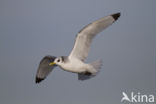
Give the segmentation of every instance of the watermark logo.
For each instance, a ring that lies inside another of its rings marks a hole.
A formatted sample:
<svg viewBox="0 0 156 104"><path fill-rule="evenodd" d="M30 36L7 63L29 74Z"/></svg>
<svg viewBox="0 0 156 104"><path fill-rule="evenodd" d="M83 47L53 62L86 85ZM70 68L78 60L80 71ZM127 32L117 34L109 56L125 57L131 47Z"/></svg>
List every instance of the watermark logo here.
<svg viewBox="0 0 156 104"><path fill-rule="evenodd" d="M139 102L144 103L152 103L156 101L154 101L155 99L154 95L150 94L151 95L141 94L140 92L136 93L132 92L129 94L124 93L126 92L122 92L123 98L122 96L121 102L127 101L128 102L135 103Z"/></svg>

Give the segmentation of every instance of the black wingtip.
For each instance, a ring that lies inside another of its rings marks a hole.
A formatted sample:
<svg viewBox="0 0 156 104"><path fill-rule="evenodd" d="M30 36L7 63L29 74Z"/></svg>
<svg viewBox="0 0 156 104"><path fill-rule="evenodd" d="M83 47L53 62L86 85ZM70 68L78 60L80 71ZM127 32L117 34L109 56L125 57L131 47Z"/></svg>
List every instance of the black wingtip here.
<svg viewBox="0 0 156 104"><path fill-rule="evenodd" d="M118 13L112 14L112 16L116 21L120 16L120 12Z"/></svg>
<svg viewBox="0 0 156 104"><path fill-rule="evenodd" d="M36 84L41 82L41 81L45 79L37 77L36 76L36 81L35 79Z"/></svg>

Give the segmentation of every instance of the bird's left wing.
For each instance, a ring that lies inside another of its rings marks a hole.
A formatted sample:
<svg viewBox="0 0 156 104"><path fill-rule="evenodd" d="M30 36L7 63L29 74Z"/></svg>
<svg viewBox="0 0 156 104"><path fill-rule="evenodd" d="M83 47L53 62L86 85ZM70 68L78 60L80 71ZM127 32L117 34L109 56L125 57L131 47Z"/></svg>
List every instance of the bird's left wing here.
<svg viewBox="0 0 156 104"><path fill-rule="evenodd" d="M55 65L51 66L50 64L49 66L50 62L53 62L54 61L56 57L54 56L45 56L40 62L37 72L36 77L36 81L35 79L36 83L39 83L46 78L53 69L53 68L57 66Z"/></svg>
<svg viewBox="0 0 156 104"><path fill-rule="evenodd" d="M117 14L113 14L109 16L106 16L90 24L85 27L78 33L76 38L74 47L71 53L70 52L69 58L73 58L71 57L77 58L83 61L85 60L88 55L89 49L90 49L90 45L92 41L92 40L98 33L102 31L107 27L117 20L120 16L120 13L115 13Z"/></svg>

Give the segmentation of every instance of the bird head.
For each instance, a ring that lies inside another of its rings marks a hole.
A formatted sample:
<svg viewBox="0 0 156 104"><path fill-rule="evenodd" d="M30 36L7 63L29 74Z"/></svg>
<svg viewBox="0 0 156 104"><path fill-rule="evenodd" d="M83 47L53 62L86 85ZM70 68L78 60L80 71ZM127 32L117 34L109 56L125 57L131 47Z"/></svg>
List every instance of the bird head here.
<svg viewBox="0 0 156 104"><path fill-rule="evenodd" d="M50 66L57 65L61 66L63 62L63 57L59 57L57 58L52 62L49 63Z"/></svg>

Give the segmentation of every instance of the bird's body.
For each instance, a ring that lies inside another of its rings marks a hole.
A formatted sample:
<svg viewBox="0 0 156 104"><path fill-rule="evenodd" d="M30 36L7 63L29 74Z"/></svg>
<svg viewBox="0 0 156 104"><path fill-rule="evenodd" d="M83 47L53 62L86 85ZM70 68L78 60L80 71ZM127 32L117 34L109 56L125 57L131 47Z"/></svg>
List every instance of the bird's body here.
<svg viewBox="0 0 156 104"><path fill-rule="evenodd" d="M69 60L65 62L59 64L58 62L58 64L63 70L75 73L83 73L87 72L96 73L97 72L91 64L84 63L84 62L78 59L73 57L71 60L70 58L66 60Z"/></svg>
<svg viewBox="0 0 156 104"><path fill-rule="evenodd" d="M64 63L59 65L63 70L75 73L80 73L85 71L87 69L84 67L88 67L88 65L84 63L80 60L79 60L76 58L71 58L73 59L68 59L68 60L64 65Z"/></svg>
<svg viewBox="0 0 156 104"><path fill-rule="evenodd" d="M93 22L86 26L82 29L80 31L77 35L75 42L75 44L69 56L63 56L55 58L56 57L44 57L42 61L40 63L38 71L36 77L36 83L38 83L44 79L45 79L49 72L52 71L53 68L56 65L60 67L64 70L69 72L78 73L78 79L81 80L85 80L93 77L96 76L97 72L99 72L100 67L101 69L102 61L100 60L98 60L94 62L90 63L85 63L86 58L87 58L91 43L93 39L98 33L102 31L107 27L113 23L120 17L120 13L116 13L109 16L104 17L94 22ZM49 67L49 66L53 66L53 67Z"/></svg>

